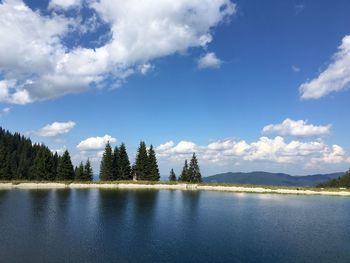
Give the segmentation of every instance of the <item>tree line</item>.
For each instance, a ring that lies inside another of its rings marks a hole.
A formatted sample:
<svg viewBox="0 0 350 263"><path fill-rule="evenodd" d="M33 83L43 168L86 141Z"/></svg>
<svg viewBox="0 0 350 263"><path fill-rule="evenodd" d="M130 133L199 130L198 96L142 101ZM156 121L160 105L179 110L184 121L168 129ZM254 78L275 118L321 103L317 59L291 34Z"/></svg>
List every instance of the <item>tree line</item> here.
<svg viewBox="0 0 350 263"><path fill-rule="evenodd" d="M31 140L17 133L11 133L5 130L0 127L0 180L41 180L51 181L60 180L93 181L93 171L89 158L85 163L81 162L78 166L74 167L67 149L61 156L51 150L43 144L33 144ZM160 181L160 176L159 169L155 151L151 144L148 149L144 141L141 141L137 151L135 162L131 166L125 144L112 148L109 142L106 144L100 164L100 181L106 181L127 180ZM195 153L194 153L189 165L186 160L179 178L177 178L172 168L168 181L177 181L198 183L202 181L199 165Z"/></svg>
<svg viewBox="0 0 350 263"><path fill-rule="evenodd" d="M340 177L318 185L318 187L327 188L338 188L342 187L346 188L350 188L350 171L349 169L344 175Z"/></svg>
<svg viewBox="0 0 350 263"><path fill-rule="evenodd" d="M68 150L66 150L61 157L56 153L51 152L49 148L43 144L32 144L31 140L17 133L13 134L1 128L0 129L0 180L45 180L49 181L60 180L75 180L83 181L92 180L93 174L91 165L89 160L84 164L82 163L74 169Z"/></svg>

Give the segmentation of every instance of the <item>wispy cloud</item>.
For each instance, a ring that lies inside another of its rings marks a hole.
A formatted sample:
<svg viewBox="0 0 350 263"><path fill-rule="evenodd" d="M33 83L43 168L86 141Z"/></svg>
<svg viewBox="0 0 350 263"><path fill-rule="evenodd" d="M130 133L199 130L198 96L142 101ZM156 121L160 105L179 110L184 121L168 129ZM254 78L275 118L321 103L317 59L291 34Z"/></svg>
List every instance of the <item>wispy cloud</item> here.
<svg viewBox="0 0 350 263"><path fill-rule="evenodd" d="M197 65L199 69L214 68L220 68L222 61L217 57L215 53L211 52L207 53L198 59L197 64Z"/></svg>
<svg viewBox="0 0 350 263"><path fill-rule="evenodd" d="M319 74L319 76L310 81L303 83L299 88L300 93L302 99L318 99L327 95L333 92L338 92L344 90L350 86L350 34L349 36L344 37L337 53L333 57L332 62L328 65L326 69Z"/></svg>
<svg viewBox="0 0 350 263"><path fill-rule="evenodd" d="M3 108L0 112L0 117L1 117L10 113L11 109L10 107L5 107L7 108Z"/></svg>
<svg viewBox="0 0 350 263"><path fill-rule="evenodd" d="M302 70L300 68L294 65L292 67L292 71L296 73L298 73Z"/></svg>
<svg viewBox="0 0 350 263"><path fill-rule="evenodd" d="M42 137L53 137L67 133L76 126L76 123L72 121L67 121L69 122L56 122L47 125L35 132L38 135Z"/></svg>

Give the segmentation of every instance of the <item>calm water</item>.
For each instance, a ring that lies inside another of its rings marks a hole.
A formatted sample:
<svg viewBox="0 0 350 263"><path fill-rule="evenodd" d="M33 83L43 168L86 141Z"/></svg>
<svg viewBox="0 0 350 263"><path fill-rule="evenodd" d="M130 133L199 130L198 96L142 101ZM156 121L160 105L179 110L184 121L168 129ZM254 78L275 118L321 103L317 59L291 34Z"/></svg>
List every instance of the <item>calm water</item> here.
<svg viewBox="0 0 350 263"><path fill-rule="evenodd" d="M0 190L0 262L350 262L350 199L341 197L295 196L242 194L210 192L136 190L132 191L110 190Z"/></svg>

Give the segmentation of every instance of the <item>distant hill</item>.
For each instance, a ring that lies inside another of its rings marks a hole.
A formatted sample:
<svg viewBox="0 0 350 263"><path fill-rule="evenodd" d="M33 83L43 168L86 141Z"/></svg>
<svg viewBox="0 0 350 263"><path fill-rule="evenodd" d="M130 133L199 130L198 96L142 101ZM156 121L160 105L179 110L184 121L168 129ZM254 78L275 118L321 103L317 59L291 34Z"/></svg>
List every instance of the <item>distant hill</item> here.
<svg viewBox="0 0 350 263"><path fill-rule="evenodd" d="M203 178L203 181L209 183L239 184L269 185L284 186L315 186L343 176L345 173L343 172L327 174L319 174L303 176L292 176L288 174L280 173L272 173L260 171L254 171L256 172L245 173L239 172L235 173L231 172L218 174Z"/></svg>

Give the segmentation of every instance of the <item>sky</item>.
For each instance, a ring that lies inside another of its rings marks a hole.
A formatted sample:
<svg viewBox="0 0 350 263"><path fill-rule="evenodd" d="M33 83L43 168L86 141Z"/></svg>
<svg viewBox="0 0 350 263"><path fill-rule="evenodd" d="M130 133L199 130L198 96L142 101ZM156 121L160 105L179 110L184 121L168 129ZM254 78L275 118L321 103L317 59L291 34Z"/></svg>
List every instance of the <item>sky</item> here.
<svg viewBox="0 0 350 263"><path fill-rule="evenodd" d="M167 175L172 167L178 175L185 160L196 151L203 176L230 171L258 171L282 172L298 175L344 171L350 167L349 113L350 89L350 2L346 0L325 1L305 0L176 0L99 0L1 0L0 6L0 126L13 132L19 132L32 138L33 142L44 143L59 154L68 149L75 164L90 158L97 174L103 148L108 141L114 146L125 142L132 163L140 140L155 146L161 175Z"/></svg>

